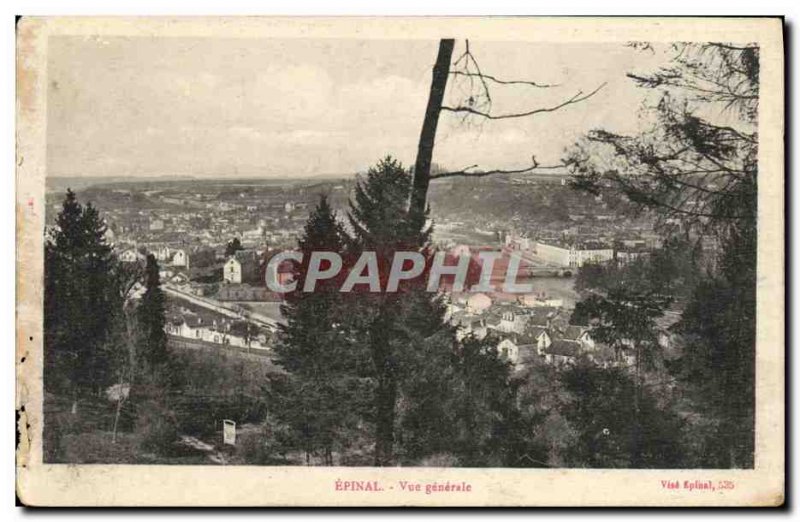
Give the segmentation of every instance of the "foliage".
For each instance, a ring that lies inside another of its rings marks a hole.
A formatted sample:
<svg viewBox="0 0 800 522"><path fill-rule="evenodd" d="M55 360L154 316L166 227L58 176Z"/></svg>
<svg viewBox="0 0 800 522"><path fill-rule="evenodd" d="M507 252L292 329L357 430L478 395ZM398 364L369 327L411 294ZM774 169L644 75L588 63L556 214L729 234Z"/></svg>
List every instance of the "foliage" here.
<svg viewBox="0 0 800 522"><path fill-rule="evenodd" d="M594 194L620 192L643 211L654 215L664 233L685 236L700 253L696 272L707 272L684 287L687 299L677 331L684 336L683 356L672 366L673 374L690 387L696 407L713 418L717 427L714 466L745 467L753 466L756 254L759 63L759 47L753 44L695 43L672 46L675 53L670 66L647 74L628 74L639 86L659 92L659 101L651 110L652 128L636 136L624 136L605 130L595 130L569 152L567 161L574 172L572 187Z"/></svg>
<svg viewBox="0 0 800 522"><path fill-rule="evenodd" d="M568 465L575 467L621 468L679 468L683 466L681 451L681 421L663 405L658 404L653 396L648 393L639 394L636 383L629 372L618 368L605 369L592 365L581 364L568 369L561 374L564 389L572 396L563 409L564 418L577 430L578 437L568 450Z"/></svg>
<svg viewBox="0 0 800 522"><path fill-rule="evenodd" d="M235 237L226 244L225 255L226 258L235 255L236 252L244 249L239 238Z"/></svg>
<svg viewBox="0 0 800 522"><path fill-rule="evenodd" d="M319 282L314 292L302 291L311 253L315 251L342 252L347 238L326 198L322 197L310 216L299 244L304 261L294 272L298 290L288 294L282 311L287 320L275 350L277 363L287 371L288 375L273 377L269 383L268 395L270 403L275 405L276 416L291 428L296 447L308 455L319 453L324 454L326 463L332 464L334 450L339 450L347 444L348 432L356 428L360 409L353 407L355 403L369 398L370 388L360 380L358 368L363 365L358 359L364 357L350 340L344 327L347 310L342 306L337 284L331 280Z"/></svg>
<svg viewBox="0 0 800 522"><path fill-rule="evenodd" d="M137 416L133 432L139 436L139 444L142 451L151 452L167 456L172 450L174 444L178 438L178 423L174 412L166 406L163 400L150 399L137 404Z"/></svg>
<svg viewBox="0 0 800 522"><path fill-rule="evenodd" d="M165 329L165 313L166 303L165 296L160 287L159 266L154 256L150 253L147 257L145 273L145 291L137 308L138 326L141 332L140 339L140 353L144 372L148 374L163 373L167 371L166 367L169 362L169 355L167 349L167 339Z"/></svg>
<svg viewBox="0 0 800 522"><path fill-rule="evenodd" d="M110 247L105 241L106 226L91 202L83 207L77 200L74 192L68 190L55 226L49 230L49 238L45 243L45 285L44 312L45 334L45 385L49 390L66 392L76 398L91 393L96 393L113 380L107 341L114 315L121 312L121 302L113 272L116 261Z"/></svg>

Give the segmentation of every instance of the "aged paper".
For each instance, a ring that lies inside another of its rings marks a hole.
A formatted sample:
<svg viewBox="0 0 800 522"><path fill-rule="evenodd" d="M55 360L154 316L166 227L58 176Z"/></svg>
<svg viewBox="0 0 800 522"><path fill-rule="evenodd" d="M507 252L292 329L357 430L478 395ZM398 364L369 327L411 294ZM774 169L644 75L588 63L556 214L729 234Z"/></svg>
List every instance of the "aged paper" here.
<svg viewBox="0 0 800 522"><path fill-rule="evenodd" d="M31 506L778 506L784 502L784 65L782 21L776 18L21 18L17 30L17 407L18 411L17 494Z"/></svg>

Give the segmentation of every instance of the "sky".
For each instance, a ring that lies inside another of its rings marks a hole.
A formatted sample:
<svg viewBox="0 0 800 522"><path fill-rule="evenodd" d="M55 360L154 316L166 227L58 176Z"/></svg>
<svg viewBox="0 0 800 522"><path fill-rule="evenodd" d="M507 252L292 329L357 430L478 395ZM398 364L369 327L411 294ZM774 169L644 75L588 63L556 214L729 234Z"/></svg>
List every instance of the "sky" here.
<svg viewBox="0 0 800 522"><path fill-rule="evenodd" d="M49 176L120 176L271 177L346 176L361 172L389 153L409 165L413 164L439 42L422 40L292 39L51 36L48 46L47 170ZM487 121L442 112L433 161L450 170L478 164L483 169L528 167L534 154L542 165L559 162L565 148L589 130L600 127L619 132L634 132L641 123L637 115L648 91L636 87L624 73L651 71L658 64L654 55L614 43L553 43L470 41L470 48L484 73L500 78L558 84L551 88L491 85L492 111L500 114L555 105L581 90L588 93L605 82L606 86L590 99L555 112L522 119ZM455 105L463 86L451 79L444 102ZM464 51L464 41L457 41L453 59Z"/></svg>

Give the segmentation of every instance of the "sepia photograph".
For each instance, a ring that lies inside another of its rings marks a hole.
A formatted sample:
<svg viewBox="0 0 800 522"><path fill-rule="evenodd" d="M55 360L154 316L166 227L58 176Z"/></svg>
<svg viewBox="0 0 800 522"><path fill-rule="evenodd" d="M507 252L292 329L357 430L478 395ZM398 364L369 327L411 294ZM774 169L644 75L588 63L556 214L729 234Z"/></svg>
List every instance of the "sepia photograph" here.
<svg viewBox="0 0 800 522"><path fill-rule="evenodd" d="M284 489L313 476L324 491L252 497L254 484L207 497L174 498L177 504L248 503L271 505L539 505L644 505L775 505L783 502L783 53L781 19L648 19L487 19L71 19L22 17L17 30L17 220L18 404L25 404L27 449L18 450L18 466L40 467L36 480L17 480L38 504L149 505L143 491L91 496L104 471L135 479L184 473L286 474ZM581 490L604 480L626 480L625 493L596 491L571 500L566 482L551 498L531 491L556 472Z"/></svg>

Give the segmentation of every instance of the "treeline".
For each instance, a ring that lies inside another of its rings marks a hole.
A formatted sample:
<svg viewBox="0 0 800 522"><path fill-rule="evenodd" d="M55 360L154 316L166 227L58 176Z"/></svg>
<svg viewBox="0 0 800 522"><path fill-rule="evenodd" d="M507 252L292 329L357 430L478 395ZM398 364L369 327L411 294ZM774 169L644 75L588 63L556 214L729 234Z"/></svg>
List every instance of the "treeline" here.
<svg viewBox="0 0 800 522"><path fill-rule="evenodd" d="M217 413L204 415L214 404L231 416L249 400L248 394L219 394L210 397L207 388L197 394L198 383L212 383L212 376L228 377L239 372L229 364L213 364L201 369L184 355L169 353L165 328L165 296L160 287L158 262L151 254L144 263L121 263L105 240L106 226L93 204L80 205L73 191L68 190L54 227L47 230L45 245L44 326L44 387L45 391L44 454L47 462L120 460L124 462L137 462L136 454L152 454L157 458L174 454L179 433L206 433L214 429Z"/></svg>
<svg viewBox="0 0 800 522"><path fill-rule="evenodd" d="M651 111L653 126L638 135L624 136L605 130L595 130L573 148L567 157L574 174L572 187L593 194L618 193L656 219L667 240L664 249L630 265L588 266L581 269L575 285L588 296L575 307L576 322L591 322L594 337L636 357L636 390L653 389L672 395L676 400L671 410L685 419L686 449L694 455L691 466L746 469L753 466L754 434L758 144L759 46L708 43L672 45L675 54L670 67L648 74L628 74L640 87L656 91L658 102ZM656 337L665 335L674 339L673 353L665 354ZM678 315L666 332L656 322L668 312ZM650 44L631 44L652 53Z"/></svg>
<svg viewBox="0 0 800 522"><path fill-rule="evenodd" d="M665 399L651 392L635 394L636 380L628 369L600 369L587 359L559 370L537 359L529 360L521 373L497 353L497 337L457 339L455 329L447 323L442 299L410 283L395 293L360 292L358 284L349 294L337 291L342 283L334 278L318 282L315 292L289 292L283 311L288 320L276 348L276 360L287 372L268 379L267 402L271 414L259 457L263 463L278 459L317 465L407 465L521 467L680 467L686 463L681 447L683 422L665 407ZM389 157L376 164L358 184L346 216L346 228L323 196L311 214L299 243L304 262L294 268L298 289L303 288L310 252L328 251L356 260L362 250L377 251L377 273L388 274L394 251L415 248L425 253L429 231L410 228L406 212L411 176L399 163Z"/></svg>
<svg viewBox="0 0 800 522"><path fill-rule="evenodd" d="M285 376L268 381L268 403L278 422L286 427L278 446L282 452L302 452L308 462L327 464L377 465L418 464L431 459L451 460L467 465L501 464L511 460L502 433L510 429L514 406L509 365L500 359L493 344L472 339L464 343L457 342L454 329L444 321L445 305L438 297L413 285L402 286L397 293L372 293L360 290L358 284L350 294L337 292L341 283L334 278L317 284L315 292L298 291L288 294L283 312L288 320L276 349L276 360L287 372ZM411 175L396 161L388 157L369 170L356 187L347 216L349 232L340 222L324 196L311 214L299 244L305 262L296 267L295 279L302 290L310 252L336 252L355 260L363 250L376 252L377 273L387 275L395 251L424 250L430 230L415 229L408 218L407 204L411 187Z"/></svg>

